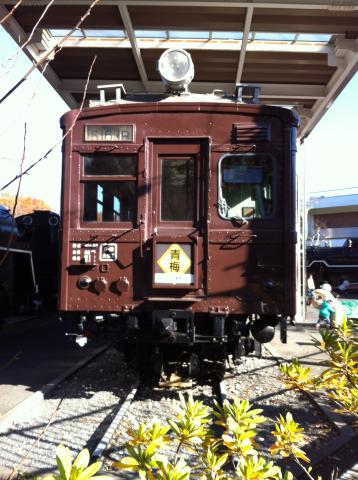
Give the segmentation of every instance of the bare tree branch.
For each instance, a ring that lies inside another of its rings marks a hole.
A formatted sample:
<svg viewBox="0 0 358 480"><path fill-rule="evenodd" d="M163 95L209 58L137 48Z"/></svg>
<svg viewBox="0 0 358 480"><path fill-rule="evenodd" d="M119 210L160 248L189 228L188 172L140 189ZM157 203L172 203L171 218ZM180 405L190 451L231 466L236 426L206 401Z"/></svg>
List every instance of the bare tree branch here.
<svg viewBox="0 0 358 480"><path fill-rule="evenodd" d="M39 163L46 158L47 158L50 153L59 145L60 145L67 136L73 129L75 125L78 118L82 112L87 92L90 78L93 68L95 62L97 58L97 55L95 55L91 64L88 74L83 94L81 104L71 126L58 142L49 149L45 154L32 164L24 171L14 177L14 178L1 188L1 191L4 190L14 182L21 177L26 174Z"/></svg>
<svg viewBox="0 0 358 480"><path fill-rule="evenodd" d="M15 218L16 211L21 185L23 173L23 167L26 154L26 141L27 129L27 125L25 122L24 127L24 133L23 148L23 152L21 160L20 165L19 181L17 190L13 207L12 216Z"/></svg>
<svg viewBox="0 0 358 480"><path fill-rule="evenodd" d="M22 2L24 0L19 0L14 6L0 21L0 25L8 19L14 12Z"/></svg>
<svg viewBox="0 0 358 480"><path fill-rule="evenodd" d="M17 204L21 186L23 171L23 166L25 158L26 152L26 142L27 126L25 122L24 127L24 132L23 151L22 158L20 164L20 172L18 176L19 181L16 194L12 211L12 222L14 227L15 222L15 217ZM4 263L9 254L13 239L14 235L14 229L12 228L7 244L6 250L3 256L0 261L0 268Z"/></svg>
<svg viewBox="0 0 358 480"><path fill-rule="evenodd" d="M0 136L1 136L12 130L16 124L24 118L26 113L30 108L35 99L36 96L40 90L40 86L41 82L45 79L44 74L44 73L50 62L49 58L41 68L40 73L40 77L39 81L36 85L32 94L26 104L24 102L24 106L22 110L22 118L18 115L13 119L11 123L7 123L6 128L5 126L4 130L0 131Z"/></svg>
<svg viewBox="0 0 358 480"><path fill-rule="evenodd" d="M89 7L85 13L80 19L77 23L75 27L53 47L49 50L36 62L32 66L24 76L0 99L0 104L14 92L29 76L34 70L40 66L47 60L52 60L60 50L61 51L65 44L71 36L80 26L86 18L90 15L92 10L101 0L94 0Z"/></svg>
<svg viewBox="0 0 358 480"><path fill-rule="evenodd" d="M46 6L39 18L33 27L31 32L30 34L23 44L20 46L12 57L8 58L7 62L11 62L18 57L19 53L27 46L33 37L34 34L38 26L48 10L55 0L50 0L50 1ZM9 73L16 63L14 62L13 62L2 77L3 78L4 77Z"/></svg>
<svg viewBox="0 0 358 480"><path fill-rule="evenodd" d="M55 0L50 0L50 1L46 6L39 18L38 20L33 27L33 28L27 40L21 45L19 49L20 51L24 49L28 44L31 40L37 28L41 21L44 17L46 13Z"/></svg>

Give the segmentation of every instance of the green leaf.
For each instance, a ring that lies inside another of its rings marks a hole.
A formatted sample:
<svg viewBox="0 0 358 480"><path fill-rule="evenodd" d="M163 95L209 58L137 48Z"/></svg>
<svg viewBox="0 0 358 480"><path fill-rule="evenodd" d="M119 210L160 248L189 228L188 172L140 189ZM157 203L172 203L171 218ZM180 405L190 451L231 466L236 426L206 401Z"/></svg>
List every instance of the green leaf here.
<svg viewBox="0 0 358 480"><path fill-rule="evenodd" d="M102 465L102 462L99 461L92 464L83 470L77 478L77 480L86 480L89 478L93 477L100 469Z"/></svg>
<svg viewBox="0 0 358 480"><path fill-rule="evenodd" d="M72 454L70 450L66 447L63 445L59 445L56 450L56 460L57 464L60 474L60 478L63 480L69 480L71 472L72 464Z"/></svg>
<svg viewBox="0 0 358 480"><path fill-rule="evenodd" d="M141 480L146 480L147 474L146 470L142 469L140 469L139 472L138 471Z"/></svg>
<svg viewBox="0 0 358 480"><path fill-rule="evenodd" d="M90 459L90 455L88 449L83 449L78 455L75 460L73 464L73 466L77 468L78 470L86 468L88 466Z"/></svg>

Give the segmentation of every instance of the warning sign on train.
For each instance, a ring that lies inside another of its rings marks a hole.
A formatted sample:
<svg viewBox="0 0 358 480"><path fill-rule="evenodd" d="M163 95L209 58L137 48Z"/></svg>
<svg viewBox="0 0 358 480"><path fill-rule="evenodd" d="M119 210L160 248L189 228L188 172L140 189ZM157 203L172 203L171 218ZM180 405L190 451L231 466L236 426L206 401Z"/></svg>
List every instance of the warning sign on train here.
<svg viewBox="0 0 358 480"><path fill-rule="evenodd" d="M192 264L190 256L190 246L186 245L183 247L175 243L169 246L160 256L157 263L161 271L155 273L155 282L165 284L189 284L193 283L193 276L191 273L187 273ZM183 249L187 249L188 253ZM163 248L161 245L159 248Z"/></svg>
<svg viewBox="0 0 358 480"><path fill-rule="evenodd" d="M191 264L191 260L181 247L180 245L176 244L172 244L165 252L160 258L157 262L158 264L165 273L184 273L190 268Z"/></svg>

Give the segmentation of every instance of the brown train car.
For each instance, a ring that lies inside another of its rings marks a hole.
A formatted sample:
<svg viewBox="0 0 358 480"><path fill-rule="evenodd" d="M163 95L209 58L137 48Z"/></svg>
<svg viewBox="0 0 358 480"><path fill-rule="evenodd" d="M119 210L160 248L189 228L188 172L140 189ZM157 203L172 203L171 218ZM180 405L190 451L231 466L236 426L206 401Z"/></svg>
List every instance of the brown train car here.
<svg viewBox="0 0 358 480"><path fill-rule="evenodd" d="M273 338L275 325L281 324L281 336L285 338L285 319L295 314L296 274L295 270L296 220L295 166L297 117L292 111L283 108L241 103L237 97L180 93L175 89L159 98L151 96L124 97L115 103L84 109L79 115L76 109L63 116L62 125L65 135L63 162L62 216L62 252L60 310L77 321L85 335L89 325L111 321L118 326L118 338L127 355L136 358L139 364L169 371L184 365L190 373L203 362L221 365L229 353L235 359Z"/></svg>

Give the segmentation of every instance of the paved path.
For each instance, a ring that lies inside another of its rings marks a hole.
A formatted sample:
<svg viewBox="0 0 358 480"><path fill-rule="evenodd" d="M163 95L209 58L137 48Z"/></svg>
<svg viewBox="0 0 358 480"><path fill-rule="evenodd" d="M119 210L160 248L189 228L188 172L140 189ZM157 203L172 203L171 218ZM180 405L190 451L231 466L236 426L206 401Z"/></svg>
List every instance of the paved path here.
<svg viewBox="0 0 358 480"><path fill-rule="evenodd" d="M289 325L288 328L288 338L286 344L282 344L279 337L279 328L276 329L275 338L268 346L269 350L271 346L272 353L273 353L282 358L289 360L294 357L299 359L301 364L311 368L314 375L320 374L323 368L320 364L327 356L313 345L313 340L319 340L320 336L314 325L301 323L293 326Z"/></svg>
<svg viewBox="0 0 358 480"><path fill-rule="evenodd" d="M46 317L28 319L20 323L16 323L0 328L0 417L57 377L91 354L100 344L94 342L85 348L81 348L65 335L66 328L64 323L60 322L55 316L44 316Z"/></svg>

